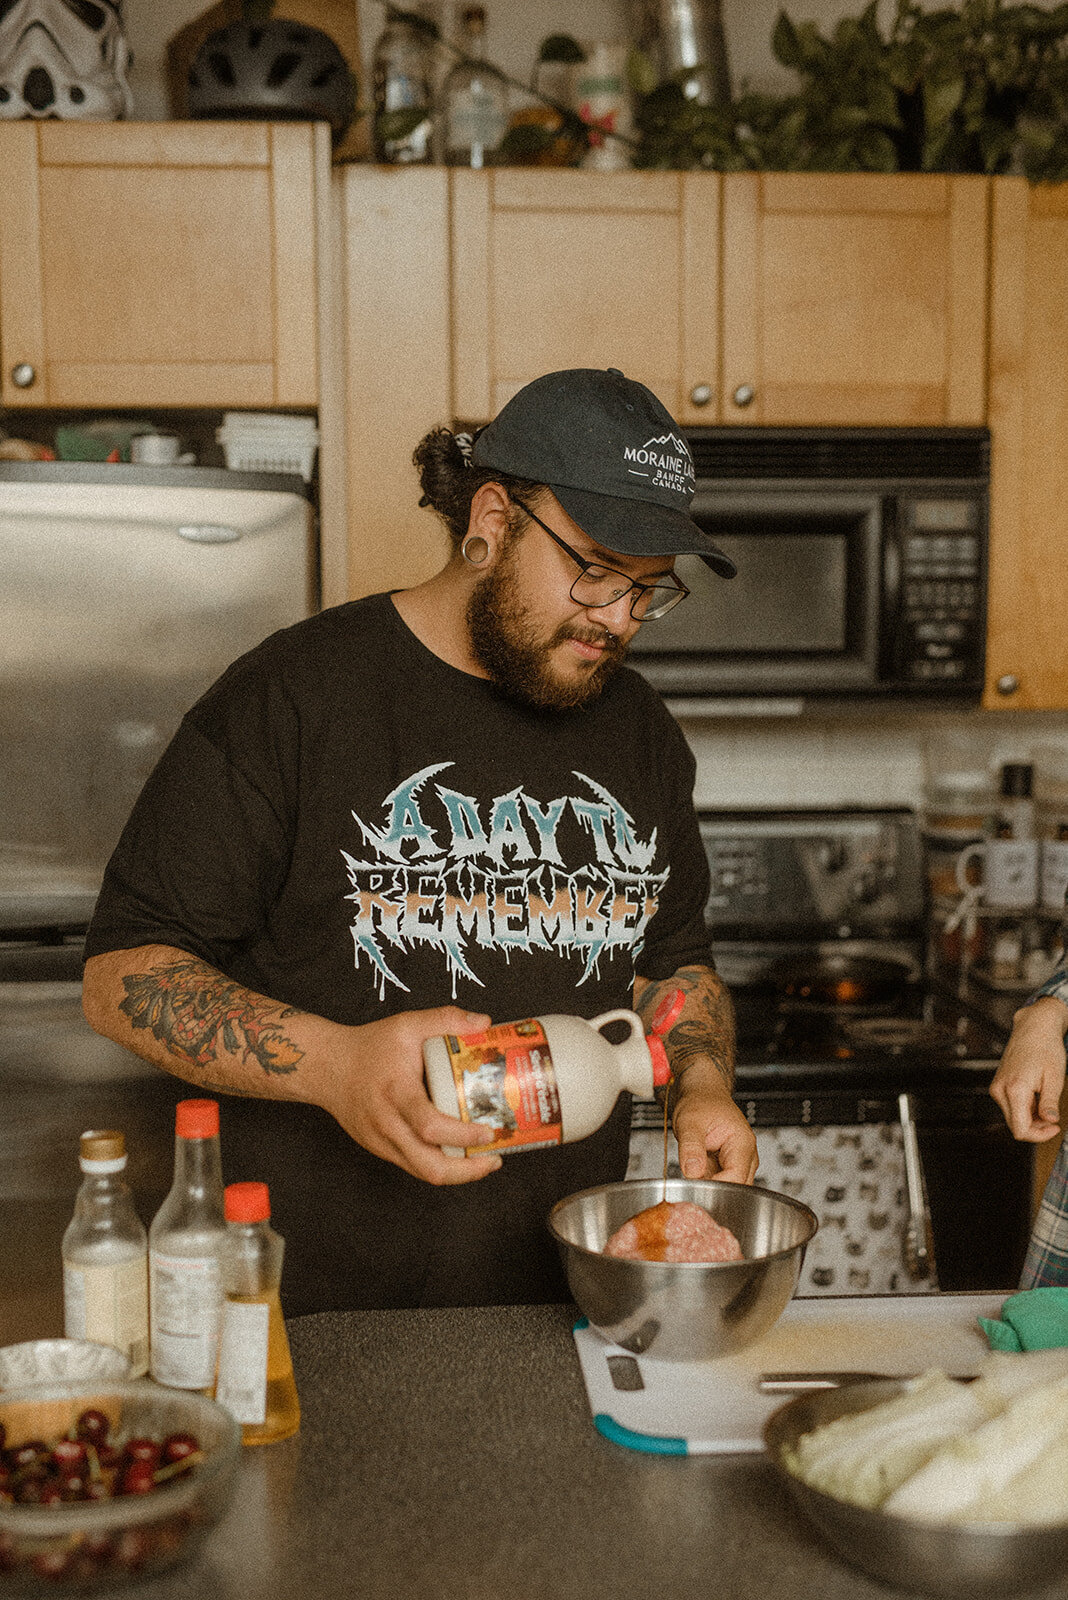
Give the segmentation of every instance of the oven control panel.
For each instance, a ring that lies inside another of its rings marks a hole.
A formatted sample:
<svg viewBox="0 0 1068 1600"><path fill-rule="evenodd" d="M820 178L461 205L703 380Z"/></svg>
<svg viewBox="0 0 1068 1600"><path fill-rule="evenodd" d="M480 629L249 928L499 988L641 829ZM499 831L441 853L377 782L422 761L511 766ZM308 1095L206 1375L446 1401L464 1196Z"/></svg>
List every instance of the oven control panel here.
<svg viewBox="0 0 1068 1600"><path fill-rule="evenodd" d="M742 929L755 936L803 929L842 939L920 924L924 913L919 828L915 812L894 809L887 811L842 812L703 813L700 825L712 879L706 917L713 930Z"/></svg>

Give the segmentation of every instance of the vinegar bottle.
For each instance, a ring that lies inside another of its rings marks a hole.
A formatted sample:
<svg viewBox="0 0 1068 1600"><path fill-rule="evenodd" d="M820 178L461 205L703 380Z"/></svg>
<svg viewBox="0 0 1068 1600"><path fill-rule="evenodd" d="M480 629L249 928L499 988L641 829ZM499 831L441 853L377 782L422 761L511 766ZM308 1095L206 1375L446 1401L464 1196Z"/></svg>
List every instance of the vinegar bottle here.
<svg viewBox="0 0 1068 1600"><path fill-rule="evenodd" d="M445 1155L478 1155L568 1142L588 1136L606 1121L623 1089L647 1100L672 1077L662 1037L678 1018L686 998L679 989L666 997L654 1015L651 1034L645 1036L640 1018L628 1009L609 1011L590 1020L568 1015L550 1015L497 1025L477 1034L435 1036L424 1042L423 1057L429 1094L436 1107L447 1115L488 1125L496 1131L493 1141L473 1148L442 1146ZM627 1036L613 1045L600 1031L612 1023L627 1027Z"/></svg>
<svg viewBox="0 0 1068 1600"><path fill-rule="evenodd" d="M218 1102L208 1099L190 1099L176 1105L175 1171L172 1187L152 1222L149 1234L151 1350L151 1377L163 1385L209 1392L214 1382L222 1301L221 1256L226 1236L223 1201Z"/></svg>
<svg viewBox="0 0 1068 1600"><path fill-rule="evenodd" d="M91 1131L81 1134L79 1162L84 1177L76 1199L74 1215L62 1239L64 1318L66 1337L114 1346L130 1359L132 1377L144 1376L148 1366L148 1313L147 1238L123 1175L127 1159L122 1131Z"/></svg>
<svg viewBox="0 0 1068 1600"><path fill-rule="evenodd" d="M300 1425L300 1410L289 1345L278 1295L285 1242L270 1226L269 1186L258 1181L229 1184L225 1192L227 1239L224 1261L225 1296L215 1397L242 1425L243 1445L268 1443L293 1435Z"/></svg>

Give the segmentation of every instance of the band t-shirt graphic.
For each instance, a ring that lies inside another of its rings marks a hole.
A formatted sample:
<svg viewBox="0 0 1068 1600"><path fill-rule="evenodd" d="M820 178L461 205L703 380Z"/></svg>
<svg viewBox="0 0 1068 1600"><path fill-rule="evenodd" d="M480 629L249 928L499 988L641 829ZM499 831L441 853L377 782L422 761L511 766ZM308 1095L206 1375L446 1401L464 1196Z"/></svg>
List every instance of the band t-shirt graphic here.
<svg viewBox="0 0 1068 1600"><path fill-rule="evenodd" d="M262 995L349 1025L452 1002L501 1022L557 1012L590 1016L631 1002L634 975L656 980L711 958L704 916L709 873L692 806L694 760L680 732L644 679L624 668L590 705L568 712L536 711L509 700L491 684L444 664L410 633L386 595L324 611L273 637L234 664L190 712L142 792L108 869L86 946L89 955L148 944L176 945ZM466 1304L567 1298L545 1217L555 1199L626 1171L629 1101L623 1095L606 1127L585 1140L506 1160L502 1171L479 1183L435 1189L361 1149L324 1111L303 1104L226 1096L220 1112L226 1174L268 1180L279 1231L288 1243L282 1295L288 1312L377 1305Z"/></svg>
<svg viewBox="0 0 1068 1600"><path fill-rule="evenodd" d="M476 951L529 953L534 948L581 956L580 986L598 972L602 960L621 951L636 959L670 869L655 870L657 836L638 838L633 818L605 787L579 771L573 772L577 792L540 800L522 787L490 797L487 804L435 780L452 765L444 762L418 771L384 798L382 823L376 826L353 814L366 842L362 856L343 852L351 884L352 934L357 968L367 962L381 996L407 987L389 966L391 952L419 942L440 950L455 996L460 977L484 987ZM562 853L560 824L566 813L581 823L587 852L569 863Z"/></svg>

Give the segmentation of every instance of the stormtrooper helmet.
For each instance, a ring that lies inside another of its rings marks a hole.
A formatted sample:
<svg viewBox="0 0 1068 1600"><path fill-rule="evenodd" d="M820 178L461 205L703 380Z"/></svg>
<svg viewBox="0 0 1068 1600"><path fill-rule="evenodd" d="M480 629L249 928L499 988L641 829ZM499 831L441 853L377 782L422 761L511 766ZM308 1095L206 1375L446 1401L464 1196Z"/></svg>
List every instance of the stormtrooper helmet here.
<svg viewBox="0 0 1068 1600"><path fill-rule="evenodd" d="M120 0L0 0L0 118L114 120L131 115L134 101L125 76L131 56L123 30Z"/></svg>

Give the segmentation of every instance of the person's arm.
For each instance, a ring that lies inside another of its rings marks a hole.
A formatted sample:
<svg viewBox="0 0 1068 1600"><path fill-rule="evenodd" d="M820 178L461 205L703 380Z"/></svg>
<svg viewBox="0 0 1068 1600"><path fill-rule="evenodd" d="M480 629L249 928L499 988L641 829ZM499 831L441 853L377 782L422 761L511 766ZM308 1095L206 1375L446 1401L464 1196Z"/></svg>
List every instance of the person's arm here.
<svg viewBox="0 0 1068 1600"><path fill-rule="evenodd" d="M403 1013L362 1026L347 1026L275 1001L234 982L209 963L172 945L150 945L93 956L85 964L82 1007L92 1028L207 1093L216 1092L309 1103L326 1109L352 1138L378 1156L433 1184L455 1184L479 1179L498 1169L502 1159L494 1154L460 1160L443 1155L440 1145L473 1146L493 1138L492 1130L439 1113L426 1094L421 1049L424 1039L439 1033L477 1031L489 1026L490 1017L453 1007Z"/></svg>
<svg viewBox="0 0 1068 1600"><path fill-rule="evenodd" d="M673 1077L670 1091L681 1172L688 1178L716 1177L745 1184L753 1182L758 1162L755 1136L732 1096L734 1069L734 1009L726 986L712 968L705 966L683 967L670 978L656 982L636 977L633 1003L647 1029L662 998L673 990L682 989L687 997L682 1012L664 1039Z"/></svg>
<svg viewBox="0 0 1068 1600"><path fill-rule="evenodd" d="M1060 1133L1059 1104L1066 1077L1065 1034L1068 1029L1068 1003L1056 993L1042 993L1015 1013L1012 1032L990 1087L990 1093L1001 1109L1016 1140L1039 1143L1052 1139Z"/></svg>

